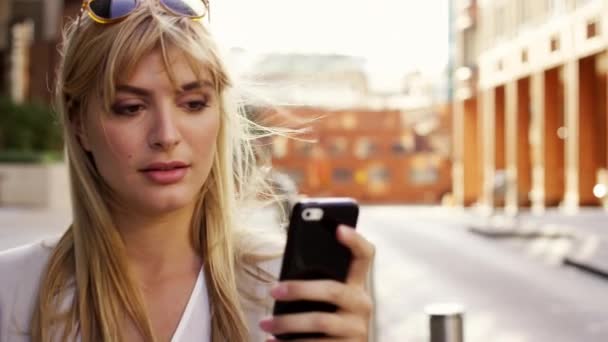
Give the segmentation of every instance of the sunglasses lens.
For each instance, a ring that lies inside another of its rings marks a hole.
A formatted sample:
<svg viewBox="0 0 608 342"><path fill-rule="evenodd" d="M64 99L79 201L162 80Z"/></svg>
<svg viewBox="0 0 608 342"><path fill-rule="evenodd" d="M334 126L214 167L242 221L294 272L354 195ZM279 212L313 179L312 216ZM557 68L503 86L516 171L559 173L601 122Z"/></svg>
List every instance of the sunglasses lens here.
<svg viewBox="0 0 608 342"><path fill-rule="evenodd" d="M122 17L130 13L136 8L137 4L137 0L93 0L89 5L90 10L99 18L108 20L115 19Z"/></svg>
<svg viewBox="0 0 608 342"><path fill-rule="evenodd" d="M171 11L177 14L189 17L203 17L207 12L207 6L203 0L161 0L164 6Z"/></svg>

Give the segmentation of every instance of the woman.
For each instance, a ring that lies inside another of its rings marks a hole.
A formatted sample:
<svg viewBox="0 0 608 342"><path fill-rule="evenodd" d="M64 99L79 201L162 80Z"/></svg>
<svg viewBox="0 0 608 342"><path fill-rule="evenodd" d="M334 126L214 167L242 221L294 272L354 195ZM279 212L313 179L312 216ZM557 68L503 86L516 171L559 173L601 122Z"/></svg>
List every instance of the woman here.
<svg viewBox="0 0 608 342"><path fill-rule="evenodd" d="M110 1L97 0L82 7L87 13L66 28L56 87L56 105L61 118L69 162L73 208L73 223L57 242L30 245L0 253L0 341L259 341L265 336L289 332L325 331L334 340L365 341L372 304L364 286L374 248L366 240L350 229L339 229L338 239L352 251L354 257L346 284L326 281L285 282L269 287L276 274L281 245L269 234L244 229L237 213L242 204L256 197L262 184L250 143L250 125L231 97L233 87L212 40L200 19L206 14L207 3L181 0ZM273 299L330 301L340 308L336 313L313 313L267 317Z"/></svg>

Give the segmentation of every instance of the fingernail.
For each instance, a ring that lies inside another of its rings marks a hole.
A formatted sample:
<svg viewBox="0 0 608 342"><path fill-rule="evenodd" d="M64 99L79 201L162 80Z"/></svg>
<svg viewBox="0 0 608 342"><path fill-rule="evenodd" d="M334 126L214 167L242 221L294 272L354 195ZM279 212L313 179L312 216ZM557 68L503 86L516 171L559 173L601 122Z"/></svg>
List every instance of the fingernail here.
<svg viewBox="0 0 608 342"><path fill-rule="evenodd" d="M272 318L268 318L261 321L260 320L259 326L261 329L267 332L270 332L272 328L272 322L273 324Z"/></svg>
<svg viewBox="0 0 608 342"><path fill-rule="evenodd" d="M271 289L271 295L275 298L282 298L286 296L287 292L287 286L284 284L280 283L276 285Z"/></svg>

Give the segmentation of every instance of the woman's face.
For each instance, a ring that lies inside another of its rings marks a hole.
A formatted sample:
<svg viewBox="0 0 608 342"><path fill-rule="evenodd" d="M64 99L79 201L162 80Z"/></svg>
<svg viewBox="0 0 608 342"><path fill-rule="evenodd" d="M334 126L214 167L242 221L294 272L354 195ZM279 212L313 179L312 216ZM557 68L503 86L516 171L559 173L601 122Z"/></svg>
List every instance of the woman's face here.
<svg viewBox="0 0 608 342"><path fill-rule="evenodd" d="M129 210L137 210L148 214L169 212L192 204L208 176L213 162L219 126L220 98L213 86L209 74L205 72L200 83L181 52L169 49L169 64L179 90L175 90L166 71L161 52L156 50L140 60L130 78L116 86L117 92L109 113L103 113L100 104L90 103L80 138L84 148L92 153L97 169L106 182L127 206Z"/></svg>

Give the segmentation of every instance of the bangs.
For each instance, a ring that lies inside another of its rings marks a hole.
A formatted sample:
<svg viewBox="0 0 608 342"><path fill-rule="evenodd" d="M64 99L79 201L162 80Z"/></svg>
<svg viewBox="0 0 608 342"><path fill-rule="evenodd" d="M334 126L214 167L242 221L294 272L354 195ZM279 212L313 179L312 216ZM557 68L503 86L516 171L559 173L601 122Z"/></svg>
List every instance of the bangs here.
<svg viewBox="0 0 608 342"><path fill-rule="evenodd" d="M210 81L217 93L221 94L226 87L230 85L230 81L220 60L219 56L215 53L216 49L208 33L201 23L187 18L177 17L154 13L150 9L144 7L132 14L122 22L104 32L112 42L107 50L103 75L97 91L103 101L105 111L109 112L116 93L116 85L125 82L132 76L139 61L148 54L160 50L166 72L175 90L180 90L173 73L169 51L174 49L185 58L197 81Z"/></svg>

